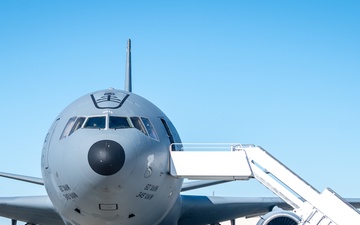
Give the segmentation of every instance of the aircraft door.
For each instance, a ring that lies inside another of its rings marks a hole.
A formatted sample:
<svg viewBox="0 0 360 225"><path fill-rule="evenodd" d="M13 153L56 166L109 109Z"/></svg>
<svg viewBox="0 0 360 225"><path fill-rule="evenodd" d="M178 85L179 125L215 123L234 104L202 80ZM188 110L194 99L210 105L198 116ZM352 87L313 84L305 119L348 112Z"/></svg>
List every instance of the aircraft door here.
<svg viewBox="0 0 360 225"><path fill-rule="evenodd" d="M182 151L181 139L173 124L172 125L171 121L167 121L163 118L160 118L161 121L164 127L169 138L171 144L177 143L175 144L177 145L172 145L172 151Z"/></svg>

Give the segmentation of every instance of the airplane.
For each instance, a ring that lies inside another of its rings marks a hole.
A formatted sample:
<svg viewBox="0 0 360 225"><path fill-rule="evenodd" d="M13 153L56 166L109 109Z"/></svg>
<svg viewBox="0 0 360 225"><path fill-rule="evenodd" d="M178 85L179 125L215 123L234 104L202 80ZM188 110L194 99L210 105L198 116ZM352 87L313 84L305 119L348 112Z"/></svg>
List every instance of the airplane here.
<svg viewBox="0 0 360 225"><path fill-rule="evenodd" d="M41 161L42 178L33 177L1 172L0 176L44 186L48 196L8 197L0 197L0 216L11 219L13 225L22 220L29 225L100 225L191 225L218 224L223 221L230 221L235 225L234 218L264 215L276 208L282 210L272 211L284 219L275 223L259 221L259 225L275 224L282 225L298 224L295 220L286 216L291 207L278 197L222 197L183 195L186 191L222 183L228 181L200 181L184 182L183 178L174 177L169 174L169 151L182 151L181 144L171 145L182 142L180 136L169 118L155 104L132 92L131 57L131 42L129 38L127 46L125 86L124 90L111 88L86 94L69 105L56 117L45 138L42 150ZM356 207L360 207L360 199L348 199L349 203Z"/></svg>

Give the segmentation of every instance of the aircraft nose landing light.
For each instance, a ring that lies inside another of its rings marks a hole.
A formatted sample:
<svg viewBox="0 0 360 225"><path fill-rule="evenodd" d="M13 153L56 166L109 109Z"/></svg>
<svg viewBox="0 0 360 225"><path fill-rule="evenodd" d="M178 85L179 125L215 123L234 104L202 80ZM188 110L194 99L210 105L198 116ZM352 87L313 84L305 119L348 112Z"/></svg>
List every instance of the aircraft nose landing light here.
<svg viewBox="0 0 360 225"><path fill-rule="evenodd" d="M110 140L102 140L93 144L90 148L88 154L88 160L89 164L93 171L101 175L108 176L112 175L116 173L123 167L125 160L125 152L122 146L118 143L114 141Z"/></svg>

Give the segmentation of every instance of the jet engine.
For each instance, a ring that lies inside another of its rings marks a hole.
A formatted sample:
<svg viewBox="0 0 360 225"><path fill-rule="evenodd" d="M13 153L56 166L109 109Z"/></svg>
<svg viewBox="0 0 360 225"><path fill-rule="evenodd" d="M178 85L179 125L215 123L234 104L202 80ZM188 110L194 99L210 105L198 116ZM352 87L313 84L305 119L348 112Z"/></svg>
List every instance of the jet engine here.
<svg viewBox="0 0 360 225"><path fill-rule="evenodd" d="M257 225L297 225L300 223L301 219L300 217L293 212L291 211L286 211L279 208L277 208L277 209L270 212L261 217L262 218L258 221Z"/></svg>

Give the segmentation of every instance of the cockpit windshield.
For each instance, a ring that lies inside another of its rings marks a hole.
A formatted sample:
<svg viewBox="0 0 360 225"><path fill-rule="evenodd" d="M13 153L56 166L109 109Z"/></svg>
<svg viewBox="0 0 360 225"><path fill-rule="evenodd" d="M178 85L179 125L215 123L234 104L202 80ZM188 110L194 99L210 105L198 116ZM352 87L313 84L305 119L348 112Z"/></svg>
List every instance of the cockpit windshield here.
<svg viewBox="0 0 360 225"><path fill-rule="evenodd" d="M144 135L148 136L153 139L158 140L156 132L149 119L142 117L130 117L132 118L117 116L104 115L100 116L93 116L85 117L81 116L77 117L71 117L67 123L60 137L60 139L66 138L79 129L97 129L101 130L114 129L114 130L121 129L135 128L141 131Z"/></svg>
<svg viewBox="0 0 360 225"><path fill-rule="evenodd" d="M129 128L131 127L129 123L128 118L124 117L120 117L110 116L109 119L109 129L120 129Z"/></svg>
<svg viewBox="0 0 360 225"><path fill-rule="evenodd" d="M105 129L106 119L105 115L100 117L90 117L87 119L83 128L98 129Z"/></svg>

